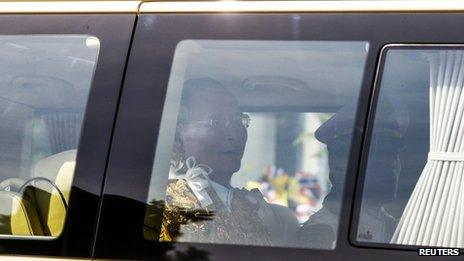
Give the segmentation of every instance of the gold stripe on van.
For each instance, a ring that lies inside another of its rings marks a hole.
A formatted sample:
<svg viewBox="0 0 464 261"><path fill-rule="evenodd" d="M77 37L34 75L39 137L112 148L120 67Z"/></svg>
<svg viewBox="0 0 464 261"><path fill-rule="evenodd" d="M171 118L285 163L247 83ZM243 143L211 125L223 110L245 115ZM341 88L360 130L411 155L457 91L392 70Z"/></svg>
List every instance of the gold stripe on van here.
<svg viewBox="0 0 464 261"><path fill-rule="evenodd" d="M433 0L397 1L399 0L389 1L362 0L360 1L215 1L208 2L204 1L194 2L143 2L139 11L141 13L188 13L211 12L434 12L457 11L464 11L464 1L460 0Z"/></svg>
<svg viewBox="0 0 464 261"><path fill-rule="evenodd" d="M91 259L73 258L51 257L39 257L25 256L5 255L0 255L0 261L75 261L82 260L82 261L86 260L90 260Z"/></svg>
<svg viewBox="0 0 464 261"><path fill-rule="evenodd" d="M0 13L17 13L21 14L38 13L137 13L141 1L59 1L38 1L36 2L0 2Z"/></svg>

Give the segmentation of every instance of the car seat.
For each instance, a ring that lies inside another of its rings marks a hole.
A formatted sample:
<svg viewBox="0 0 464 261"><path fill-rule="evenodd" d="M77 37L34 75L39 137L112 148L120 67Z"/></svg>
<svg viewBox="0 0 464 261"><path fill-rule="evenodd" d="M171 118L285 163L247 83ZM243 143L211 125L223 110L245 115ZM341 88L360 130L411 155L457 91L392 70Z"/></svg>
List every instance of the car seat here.
<svg viewBox="0 0 464 261"><path fill-rule="evenodd" d="M68 205L70 191L74 174L76 153L76 150L68 150L40 160L33 168L33 178L25 182L20 191L22 197L31 203L37 214L44 236L59 236L63 228Z"/></svg>
<svg viewBox="0 0 464 261"><path fill-rule="evenodd" d="M5 235L21 235L26 236L43 235L42 227L34 207L27 199L23 198L20 194L7 191L0 191L0 234Z"/></svg>

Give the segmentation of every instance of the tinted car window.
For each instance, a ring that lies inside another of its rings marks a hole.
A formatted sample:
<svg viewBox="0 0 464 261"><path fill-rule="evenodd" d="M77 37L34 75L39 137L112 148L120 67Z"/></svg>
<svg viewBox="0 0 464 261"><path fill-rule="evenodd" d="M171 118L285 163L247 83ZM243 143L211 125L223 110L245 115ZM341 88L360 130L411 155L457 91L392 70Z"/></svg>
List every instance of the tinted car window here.
<svg viewBox="0 0 464 261"><path fill-rule="evenodd" d="M6 237L23 236L44 236L57 237L63 229L74 172L76 155L84 113L100 46L99 39L86 35L18 35L14 36L0 36L0 52L2 59L0 66L0 118L2 123L0 127L0 234Z"/></svg>
<svg viewBox="0 0 464 261"><path fill-rule="evenodd" d="M451 247L463 247L464 218L463 191L464 182L462 174L463 160L462 132L463 100L463 82L464 70L462 49L446 47L426 48L389 48L384 55L385 59L371 137L358 230L357 239L362 242Z"/></svg>
<svg viewBox="0 0 464 261"><path fill-rule="evenodd" d="M238 244L331 249L335 248L344 179L353 130L355 112L368 48L366 42L244 41L210 40L184 40L177 45L170 76L147 201L144 234L146 240Z"/></svg>

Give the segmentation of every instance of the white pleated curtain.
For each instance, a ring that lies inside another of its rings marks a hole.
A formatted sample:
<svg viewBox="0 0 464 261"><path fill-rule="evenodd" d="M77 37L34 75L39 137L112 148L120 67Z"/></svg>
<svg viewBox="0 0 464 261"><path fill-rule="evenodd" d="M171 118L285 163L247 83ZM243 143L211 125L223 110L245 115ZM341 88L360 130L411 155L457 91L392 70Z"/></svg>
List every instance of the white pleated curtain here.
<svg viewBox="0 0 464 261"><path fill-rule="evenodd" d="M391 242L398 244L449 247L464 247L464 93L463 89L464 71L464 64L463 51L444 51L437 51L434 55L428 56L430 64L430 150L426 164L402 215Z"/></svg>

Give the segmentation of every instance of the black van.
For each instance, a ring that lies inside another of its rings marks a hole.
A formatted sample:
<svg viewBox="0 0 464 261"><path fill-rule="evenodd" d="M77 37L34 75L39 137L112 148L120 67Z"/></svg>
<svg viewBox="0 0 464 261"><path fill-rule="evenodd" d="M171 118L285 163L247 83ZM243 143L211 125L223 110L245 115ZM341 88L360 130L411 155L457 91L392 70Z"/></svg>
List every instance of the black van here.
<svg viewBox="0 0 464 261"><path fill-rule="evenodd" d="M464 244L464 35L459 32L464 24L464 1L335 1L241 1L195 2L95 1L71 2L0 2L0 171L0 260L47 259L198 260L366 260L417 259L423 256L459 256Z"/></svg>

